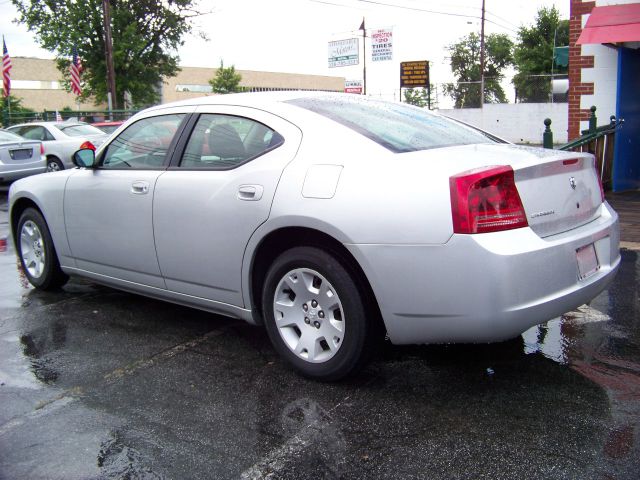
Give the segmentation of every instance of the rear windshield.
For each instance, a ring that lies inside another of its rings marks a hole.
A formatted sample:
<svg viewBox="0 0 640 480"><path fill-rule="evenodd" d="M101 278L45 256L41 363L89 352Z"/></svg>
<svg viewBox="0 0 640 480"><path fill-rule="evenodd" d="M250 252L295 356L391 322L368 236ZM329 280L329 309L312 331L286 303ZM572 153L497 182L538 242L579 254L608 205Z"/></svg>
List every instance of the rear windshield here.
<svg viewBox="0 0 640 480"><path fill-rule="evenodd" d="M13 133L6 131L0 131L0 142L16 142L25 141L25 139Z"/></svg>
<svg viewBox="0 0 640 480"><path fill-rule="evenodd" d="M90 125L86 124L56 124L56 127L65 134L72 137L94 135L99 135L105 133Z"/></svg>
<svg viewBox="0 0 640 480"><path fill-rule="evenodd" d="M344 98L298 98L286 102L309 110L329 118L363 135L384 147L396 153L409 152L458 145L481 143L496 143L498 139L481 131L431 113L425 110L406 105L381 101L354 99L345 94Z"/></svg>

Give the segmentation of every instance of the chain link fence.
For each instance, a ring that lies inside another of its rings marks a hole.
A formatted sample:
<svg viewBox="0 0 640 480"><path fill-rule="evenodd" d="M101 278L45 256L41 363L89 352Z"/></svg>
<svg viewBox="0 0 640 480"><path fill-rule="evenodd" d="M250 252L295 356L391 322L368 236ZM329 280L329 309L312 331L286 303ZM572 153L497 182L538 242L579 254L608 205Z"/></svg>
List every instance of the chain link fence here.
<svg viewBox="0 0 640 480"><path fill-rule="evenodd" d="M484 103L566 103L568 99L568 75L537 75L521 76L517 75L510 79L485 78L485 89ZM439 97L444 108L480 108L481 81L461 81L461 82L439 83L435 85Z"/></svg>

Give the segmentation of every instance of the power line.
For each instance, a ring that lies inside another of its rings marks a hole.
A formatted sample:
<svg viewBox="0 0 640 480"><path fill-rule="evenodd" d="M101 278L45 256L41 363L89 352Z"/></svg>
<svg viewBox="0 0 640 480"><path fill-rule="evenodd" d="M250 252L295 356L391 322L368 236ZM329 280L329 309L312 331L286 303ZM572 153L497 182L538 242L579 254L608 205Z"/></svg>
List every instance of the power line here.
<svg viewBox="0 0 640 480"><path fill-rule="evenodd" d="M394 8L433 14L440 15L463 18L480 20L482 16L478 15L457 13L414 7L403 5L393 4L375 0L353 0L357 2L370 4L378 6ZM340 4L323 0L308 0L315 3L324 4L347 8L355 8L349 5ZM485 19L486 23L491 23L499 27L517 34L517 30L489 19Z"/></svg>

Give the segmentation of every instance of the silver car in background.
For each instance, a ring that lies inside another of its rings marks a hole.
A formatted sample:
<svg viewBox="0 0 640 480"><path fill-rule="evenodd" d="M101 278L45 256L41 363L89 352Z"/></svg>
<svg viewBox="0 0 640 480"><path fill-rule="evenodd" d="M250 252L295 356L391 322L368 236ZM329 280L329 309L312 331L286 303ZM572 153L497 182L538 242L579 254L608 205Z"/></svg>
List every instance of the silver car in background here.
<svg viewBox="0 0 640 480"><path fill-rule="evenodd" d="M72 155L77 150L83 148L95 149L105 141L108 135L96 128L88 124L72 120L61 122L35 122L15 125L6 129L27 139L43 141L47 163L47 171L56 171L73 167Z"/></svg>
<svg viewBox="0 0 640 480"><path fill-rule="evenodd" d="M81 149L74 156L78 169L21 180L10 188L10 218L16 250L29 281L38 288L51 289L65 284L68 275L78 275L118 288L264 325L276 350L304 376L333 381L359 370L386 334L393 343L491 342L510 338L593 299L610 283L620 263L618 217L605 200L592 155L514 146L487 134L416 107L367 99L355 95L290 92L213 96L154 107L136 115L96 152Z"/></svg>
<svg viewBox="0 0 640 480"><path fill-rule="evenodd" d="M0 129L0 183L8 182L31 175L46 172L46 159L44 155L44 150L41 142L28 140L8 131Z"/></svg>

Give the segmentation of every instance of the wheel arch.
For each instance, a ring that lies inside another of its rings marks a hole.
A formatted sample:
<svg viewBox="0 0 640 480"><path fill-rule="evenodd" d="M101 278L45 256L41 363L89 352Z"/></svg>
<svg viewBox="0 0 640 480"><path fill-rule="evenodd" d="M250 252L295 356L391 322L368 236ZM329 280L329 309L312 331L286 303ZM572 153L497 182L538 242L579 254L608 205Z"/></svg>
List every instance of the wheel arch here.
<svg viewBox="0 0 640 480"><path fill-rule="evenodd" d="M10 226L12 234L14 248L17 250L17 231L18 223L23 212L29 208L33 208L36 210L45 218L44 212L42 210L36 202L30 198L26 197L21 197L14 202L10 211Z"/></svg>
<svg viewBox="0 0 640 480"><path fill-rule="evenodd" d="M287 250L295 247L306 246L318 248L332 254L353 274L364 297L369 310L368 314L374 319L377 327L383 328L383 322L380 308L370 283L364 271L358 262L343 244L331 235L313 228L296 226L297 227L282 227L270 232L262 239L253 252L249 274L249 301L254 313L254 319L257 324L263 324L262 305L260 300L267 272L274 259Z"/></svg>

